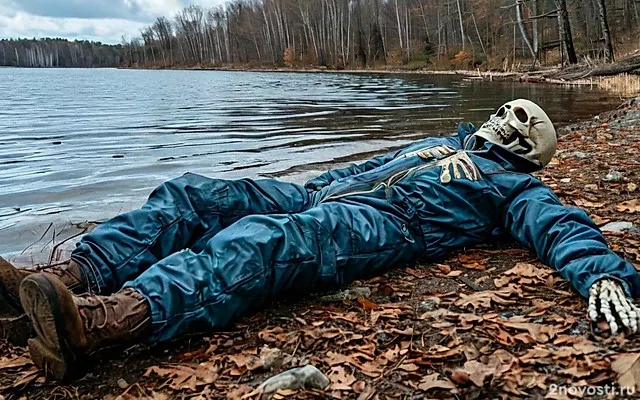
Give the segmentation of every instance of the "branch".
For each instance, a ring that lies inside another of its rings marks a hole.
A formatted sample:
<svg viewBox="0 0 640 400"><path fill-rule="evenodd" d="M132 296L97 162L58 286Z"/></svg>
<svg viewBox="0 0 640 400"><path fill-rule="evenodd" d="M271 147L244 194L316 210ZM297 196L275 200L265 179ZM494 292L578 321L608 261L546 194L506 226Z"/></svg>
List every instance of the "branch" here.
<svg viewBox="0 0 640 400"><path fill-rule="evenodd" d="M529 20L543 18L547 17L552 16L556 17L559 10L557 9L556 9L540 15L535 16L531 16L527 19Z"/></svg>

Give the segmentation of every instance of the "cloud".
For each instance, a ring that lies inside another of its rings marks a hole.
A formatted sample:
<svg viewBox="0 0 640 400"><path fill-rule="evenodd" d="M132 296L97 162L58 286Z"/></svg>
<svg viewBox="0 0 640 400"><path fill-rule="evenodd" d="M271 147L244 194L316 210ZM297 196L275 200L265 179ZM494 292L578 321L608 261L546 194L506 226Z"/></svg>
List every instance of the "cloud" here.
<svg viewBox="0 0 640 400"><path fill-rule="evenodd" d="M181 5L180 0L54 0L5 0L8 4L8 8L37 16L59 18L104 19L122 19L146 22L153 20L155 17L175 12Z"/></svg>
<svg viewBox="0 0 640 400"><path fill-rule="evenodd" d="M71 39L83 39L101 41L107 43L119 43L123 35L127 37L139 36L140 30L154 21L157 17L164 16L171 17L188 4L199 4L207 7L222 4L225 0L0 0L0 38L31 37L61 37Z"/></svg>
<svg viewBox="0 0 640 400"><path fill-rule="evenodd" d="M127 37L137 36L142 28L146 26L145 23L121 19L99 18L90 19L70 18L60 18L36 16L19 12L10 17L0 15L0 37L6 38L59 37L71 39L81 39L97 41L113 44L120 43L123 35Z"/></svg>

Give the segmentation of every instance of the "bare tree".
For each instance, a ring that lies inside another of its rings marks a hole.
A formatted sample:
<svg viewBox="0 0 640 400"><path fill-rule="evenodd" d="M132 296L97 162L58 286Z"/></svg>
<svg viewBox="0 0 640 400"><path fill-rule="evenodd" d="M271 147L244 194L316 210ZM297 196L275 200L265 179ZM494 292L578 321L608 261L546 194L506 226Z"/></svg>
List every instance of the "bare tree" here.
<svg viewBox="0 0 640 400"><path fill-rule="evenodd" d="M607 17L607 11L606 6L604 0L597 0L597 5L598 5L600 25L604 43L604 57L606 61L611 62L614 60L614 55L612 43L608 24Z"/></svg>

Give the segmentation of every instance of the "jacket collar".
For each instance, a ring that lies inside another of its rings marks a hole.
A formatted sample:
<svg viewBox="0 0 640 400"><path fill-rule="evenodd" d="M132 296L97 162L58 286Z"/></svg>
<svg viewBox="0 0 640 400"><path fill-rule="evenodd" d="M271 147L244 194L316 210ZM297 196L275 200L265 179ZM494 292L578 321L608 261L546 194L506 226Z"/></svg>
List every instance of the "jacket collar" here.
<svg viewBox="0 0 640 400"><path fill-rule="evenodd" d="M501 146L490 142L485 142L479 150L474 148L476 138L472 135L478 130L471 122L459 123L457 133L463 148L493 161L501 165L506 170L515 172L530 173L540 170L540 166L525 158Z"/></svg>

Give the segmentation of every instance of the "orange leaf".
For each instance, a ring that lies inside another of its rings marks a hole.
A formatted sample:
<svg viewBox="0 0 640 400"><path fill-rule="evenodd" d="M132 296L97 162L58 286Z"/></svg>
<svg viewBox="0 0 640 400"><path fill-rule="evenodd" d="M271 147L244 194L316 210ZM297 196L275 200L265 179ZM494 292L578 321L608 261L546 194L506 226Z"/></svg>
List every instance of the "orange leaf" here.
<svg viewBox="0 0 640 400"><path fill-rule="evenodd" d="M377 304L366 299L361 297L362 298L358 298L358 303L362 306L364 310L368 311L375 310L379 307L378 306Z"/></svg>

